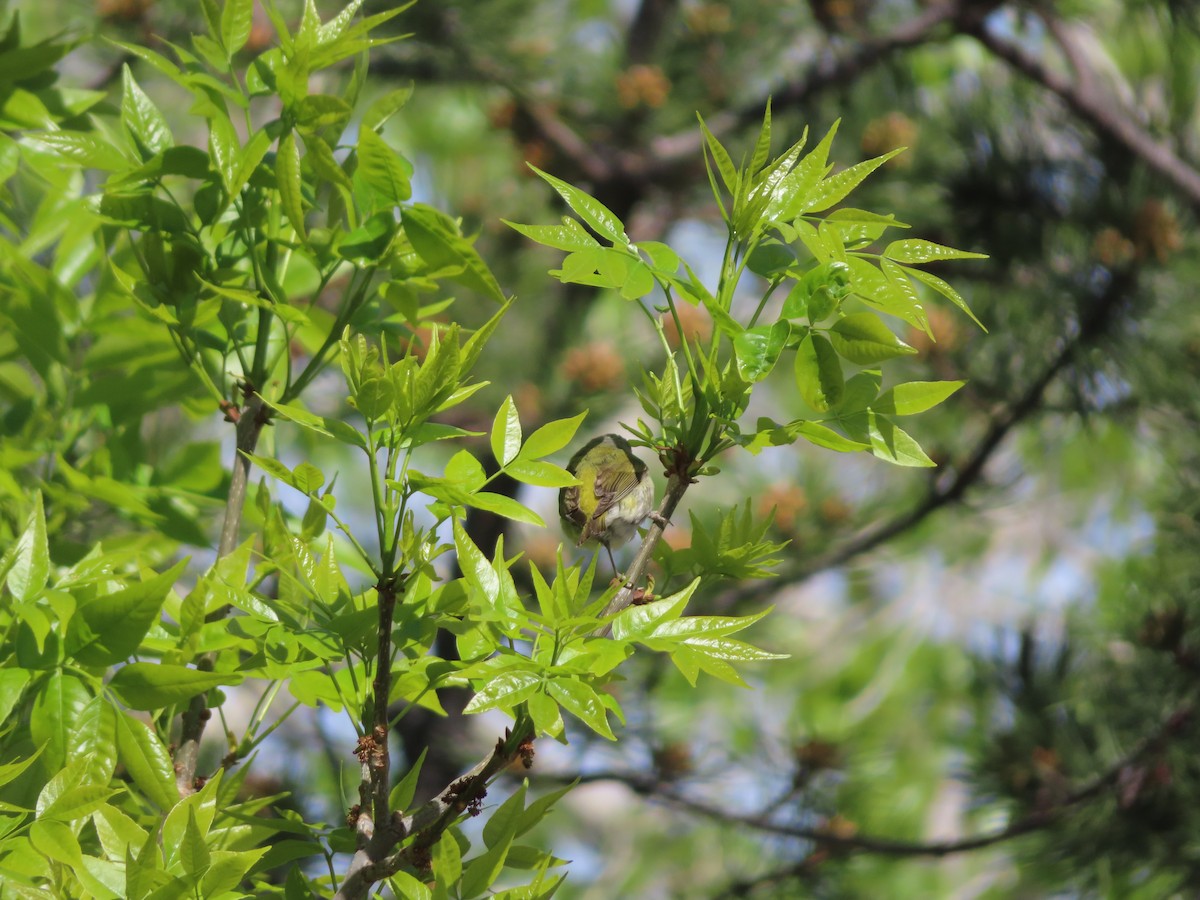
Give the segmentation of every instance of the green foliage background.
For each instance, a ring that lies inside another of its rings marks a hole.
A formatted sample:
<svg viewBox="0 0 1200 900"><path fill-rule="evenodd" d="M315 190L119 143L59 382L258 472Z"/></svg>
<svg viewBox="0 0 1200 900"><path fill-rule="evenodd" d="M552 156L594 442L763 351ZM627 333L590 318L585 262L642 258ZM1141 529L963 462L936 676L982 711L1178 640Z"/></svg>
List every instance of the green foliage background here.
<svg viewBox="0 0 1200 900"><path fill-rule="evenodd" d="M628 716L616 747L568 724L569 747L538 741L531 795L582 779L529 841L575 863L558 896L1009 896L1051 893L1159 897L1195 889L1194 753L1197 322L1194 307L1198 10L1193 2L1083 3L749 2L495 3L422 2L378 27L378 36L412 36L373 50L364 107L413 81L415 92L382 133L413 165L413 197L454 216L515 304L476 363L481 389L441 418L459 430L493 434L496 409L511 395L525 432L588 410L592 434L647 416L628 388L662 365L661 345L625 298L546 278L562 261L501 222L556 223L565 209L525 162L588 191L622 219L634 241L666 240L711 283L726 235L712 201L697 110L737 162L750 155L769 96L776 153L810 128L810 146L840 119L831 159L844 167L906 145L853 194L856 207L897 214L914 237L988 254L987 260L930 267L954 282L987 334L930 291L923 297L932 332L899 331L921 353L889 362L887 382L966 381L956 396L907 425L939 469L894 468L874 458L785 445L727 453L675 515L657 559L659 579L714 571L703 540L734 524L728 542L786 542L772 580L751 577L755 561L724 559L729 577L704 579L687 613L746 617L776 607L752 639L789 660L746 668L753 692L708 679L694 690L665 657L638 653L610 689ZM0 471L0 547L15 546L41 487L57 566L78 566L96 539L131 561L194 554L189 577L205 570L228 486L233 441L162 327L127 314L129 303L96 263L95 218L66 208L78 175L46 159L7 186ZM181 44L204 24L191 3L43 3L16 6L28 42L72 28L57 88L15 65L6 70L6 129L44 129L19 103L34 95L64 128L121 103L123 62L164 115L179 144L207 145L186 95L153 67L90 34L165 51L152 34ZM243 789L242 804L286 790L300 816L336 823L356 788L351 733L321 717L306 730L273 732L255 760L264 782ZM492 747L500 721L427 717L419 708L399 725L397 774L430 747L415 793L428 797ZM368 479L318 435L278 423L263 440L291 471L304 460L338 477L339 515L371 528ZM814 414L786 365L756 387L747 418L785 422ZM507 524L505 554L521 549L553 580L556 531ZM490 320L498 297L460 287L454 308L429 315L474 330ZM308 408L334 418L347 412L342 381L315 382ZM97 298L78 328L46 311L69 309L62 290ZM552 488L496 488L552 518ZM272 30L257 8L242 55L262 52ZM333 95L353 76L347 60L321 75ZM685 306L684 330L714 328L700 307ZM202 769L211 770L225 751L213 726ZM746 291L731 298L748 319L760 296ZM4 174L17 174L15 144L3 143ZM487 561L493 554L476 517L470 528ZM399 324L388 335L399 350L415 337ZM39 707L25 718L72 729ZM317 531L301 500L292 523ZM60 708L81 713L84 697L60 697ZM432 447L421 471L447 464ZM515 781L489 796L489 816ZM443 692L450 713L468 701ZM32 808L17 789L4 802ZM251 503L260 525L275 513ZM82 388L65 374L87 370Z"/></svg>

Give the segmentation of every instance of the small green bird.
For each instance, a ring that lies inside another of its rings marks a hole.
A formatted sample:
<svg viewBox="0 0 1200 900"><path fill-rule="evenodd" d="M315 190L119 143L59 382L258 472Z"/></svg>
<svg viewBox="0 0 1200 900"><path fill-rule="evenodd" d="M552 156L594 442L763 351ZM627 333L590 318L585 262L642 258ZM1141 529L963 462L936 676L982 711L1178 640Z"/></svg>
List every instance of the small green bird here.
<svg viewBox="0 0 1200 900"><path fill-rule="evenodd" d="M621 546L631 538L642 521L651 514L655 490L647 466L633 454L631 444L620 435L607 434L589 441L570 460L566 469L580 481L580 485L562 488L559 495L559 510L565 532L576 539L578 547L590 542L603 543L615 571L617 571L611 548Z"/></svg>

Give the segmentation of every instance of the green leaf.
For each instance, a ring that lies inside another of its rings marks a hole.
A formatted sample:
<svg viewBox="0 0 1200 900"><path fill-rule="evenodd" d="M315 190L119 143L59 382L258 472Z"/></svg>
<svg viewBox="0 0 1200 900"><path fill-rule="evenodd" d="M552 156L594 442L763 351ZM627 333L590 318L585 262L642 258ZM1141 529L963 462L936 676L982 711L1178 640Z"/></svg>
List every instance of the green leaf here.
<svg viewBox="0 0 1200 900"><path fill-rule="evenodd" d="M555 420L540 427L526 439L516 459L526 461L539 460L562 449L570 444L583 421L587 415L586 411L572 418Z"/></svg>
<svg viewBox="0 0 1200 900"><path fill-rule="evenodd" d="M403 87L396 88L379 97L368 107L363 116L361 127L377 131L397 112L402 108L412 96L415 86L411 83Z"/></svg>
<svg viewBox="0 0 1200 900"><path fill-rule="evenodd" d="M394 206L410 199L412 194L411 187L412 166L406 159L392 149L375 130L367 128L360 129L357 149L359 164L358 171L369 186Z"/></svg>
<svg viewBox="0 0 1200 900"><path fill-rule="evenodd" d="M409 768L405 774L392 789L389 795L389 808L395 811L405 811L411 803L415 794L422 767L429 747L423 747L418 758Z"/></svg>
<svg viewBox="0 0 1200 900"><path fill-rule="evenodd" d="M31 678L31 674L29 670L18 668L0 668L0 722L6 721L12 710L20 699ZM0 779L0 787L6 782Z"/></svg>
<svg viewBox="0 0 1200 900"><path fill-rule="evenodd" d="M701 128L705 138L707 148L727 190L732 195L736 195L739 178L737 169L734 165L728 152L709 129L701 116L697 113Z"/></svg>
<svg viewBox="0 0 1200 900"><path fill-rule="evenodd" d="M499 876L512 841L511 835L507 840L498 842L484 853L467 863L462 876L461 897L477 897L483 895L494 883Z"/></svg>
<svg viewBox="0 0 1200 900"><path fill-rule="evenodd" d="M464 376L471 371L482 349L498 327L500 322L514 301L506 298L499 309L481 327L477 329L463 345L461 352L460 372Z"/></svg>
<svg viewBox="0 0 1200 900"><path fill-rule="evenodd" d="M768 97L764 112L763 122L747 170L751 173L756 173L761 170L768 160L771 140L771 99Z"/></svg>
<svg viewBox="0 0 1200 900"><path fill-rule="evenodd" d="M874 313L865 312L848 315L838 320L830 329L829 338L838 355L858 365L869 365L886 359L917 353L915 349L901 340Z"/></svg>
<svg viewBox="0 0 1200 900"><path fill-rule="evenodd" d="M791 333L791 324L785 319L781 319L770 326L758 326L734 336L733 343L739 373L746 382L755 383L764 380L775 365Z"/></svg>
<svg viewBox="0 0 1200 900"><path fill-rule="evenodd" d="M637 639L650 634L663 622L679 618L688 602L700 583L700 579L696 578L682 590L677 593L648 604L630 606L615 617L612 623L612 637L617 640L628 640Z"/></svg>
<svg viewBox="0 0 1200 900"><path fill-rule="evenodd" d="M548 692L563 708L582 721L591 729L607 739L615 741L616 739L607 720L606 709L595 690L580 680L571 678L556 678L549 681L546 686Z"/></svg>
<svg viewBox="0 0 1200 900"><path fill-rule="evenodd" d="M234 673L207 672L180 665L164 663L135 662L121 667L115 674L108 685L129 708L141 710L156 710L190 698L220 685L237 685L243 680L241 675Z"/></svg>
<svg viewBox="0 0 1200 900"><path fill-rule="evenodd" d="M412 400L413 408L419 416L427 416L439 410L443 402L452 396L458 386L460 369L459 326L455 323L450 326L443 339L439 339L439 332L435 329L431 332L428 351L413 383Z"/></svg>
<svg viewBox="0 0 1200 900"><path fill-rule="evenodd" d="M447 889L457 884L462 875L462 864L461 851L458 842L453 834L446 831L432 849L432 866L438 886Z"/></svg>
<svg viewBox="0 0 1200 900"><path fill-rule="evenodd" d="M221 42L228 55L232 57L244 46L250 34L253 20L253 0L225 0L221 14L220 25Z"/></svg>
<svg viewBox="0 0 1200 900"><path fill-rule="evenodd" d="M30 756L25 759L8 763L0 764L0 786L9 784L14 781L40 757L44 750L44 744L43 747L37 749Z"/></svg>
<svg viewBox="0 0 1200 900"><path fill-rule="evenodd" d="M373 421L387 417L391 413L396 397L395 390L389 378L366 378L359 387L354 396L356 407L368 421Z"/></svg>
<svg viewBox="0 0 1200 900"><path fill-rule="evenodd" d="M165 811L173 807L180 799L174 775L173 761L166 748L148 725L124 712L119 712L116 718L116 733L118 757L141 794Z"/></svg>
<svg viewBox="0 0 1200 900"><path fill-rule="evenodd" d="M307 240L301 182L301 168L299 150L295 137L295 132L289 131L279 144L275 162L276 185L279 192L283 210L296 232L302 240Z"/></svg>
<svg viewBox="0 0 1200 900"><path fill-rule="evenodd" d="M578 480L566 470L554 464L543 461L529 461L519 458L505 467L505 473L522 483L539 487L556 488L568 487L577 484Z"/></svg>
<svg viewBox="0 0 1200 900"><path fill-rule="evenodd" d="M68 730L67 759L72 760L86 760L89 780L106 783L115 771L117 760L115 725L117 711L114 704L106 696L94 696L78 714Z"/></svg>
<svg viewBox="0 0 1200 900"><path fill-rule="evenodd" d="M502 468L518 457L521 448L522 434L519 418L511 394L504 399L494 419L490 437L491 449L494 457Z"/></svg>
<svg viewBox="0 0 1200 900"><path fill-rule="evenodd" d="M151 627L157 620L168 593L187 564L186 558L170 569L147 580L110 594L99 595L82 602L68 630L66 644L67 653L84 665L103 667L123 661L134 653Z"/></svg>
<svg viewBox="0 0 1200 900"><path fill-rule="evenodd" d="M458 224L450 217L433 207L423 204L415 204L403 210L402 217L405 233L419 255L434 269L444 270L440 274L466 286L500 303L505 302L504 294L494 275L469 241L460 233Z"/></svg>
<svg viewBox="0 0 1200 900"><path fill-rule="evenodd" d="M789 658L788 654L778 654L763 650L747 643L729 638L705 636L688 638L684 643L690 648L710 657L724 660L745 662L775 660Z"/></svg>
<svg viewBox="0 0 1200 900"><path fill-rule="evenodd" d="M623 224L608 208L585 192L539 169L531 163L526 164L549 184L567 203L570 208L590 227L598 234L612 241L614 246L628 246L630 241L624 230Z"/></svg>
<svg viewBox="0 0 1200 900"><path fill-rule="evenodd" d="M771 240L757 245L747 259L746 266L749 270L769 280L780 277L796 266L798 261L796 252L792 247Z"/></svg>
<svg viewBox="0 0 1200 900"><path fill-rule="evenodd" d="M628 300L634 300L651 294L654 290L657 283L651 270L642 260L630 258L627 262L628 270L627 275L620 285L619 293L622 298Z"/></svg>
<svg viewBox="0 0 1200 900"><path fill-rule="evenodd" d="M179 850L179 857L185 873L194 877L203 875L207 870L211 862L211 856L206 845L204 835L197 824L195 808L189 806L187 823Z"/></svg>
<svg viewBox="0 0 1200 900"><path fill-rule="evenodd" d="M353 190L353 182L335 156L332 149L326 141L319 134L307 134L303 136L306 153L305 158L319 177L324 179L347 190Z"/></svg>
<svg viewBox="0 0 1200 900"><path fill-rule="evenodd" d="M434 896L425 883L407 872L400 870L388 876L387 880L390 887L398 892L394 895L400 900L431 900ZM306 889L302 896L307 899L312 894ZM453 841L452 837L446 836L443 841ZM291 900L290 894L285 900ZM448 896L442 893L441 897Z"/></svg>
<svg viewBox="0 0 1200 900"><path fill-rule="evenodd" d="M207 780L199 790L189 795L168 812L162 823L160 835L163 856L168 867L173 867L182 861L182 851L186 838L189 817L195 816L199 832L203 835L211 829L216 814L218 794L224 770L218 768L213 776Z"/></svg>
<svg viewBox="0 0 1200 900"><path fill-rule="evenodd" d="M298 406L268 401L268 405L282 417L306 429L325 436L334 438L343 443L366 450L366 439L349 424L339 419L318 416Z"/></svg>
<svg viewBox="0 0 1200 900"><path fill-rule="evenodd" d="M965 383L964 381L942 381L940 382L911 382L897 385L882 394L870 405L875 412L904 416L920 413L936 406L958 391Z"/></svg>
<svg viewBox="0 0 1200 900"><path fill-rule="evenodd" d="M297 128L310 133L330 127L340 131L352 113L352 108L340 97L321 94L310 94L297 103L294 110L295 119Z"/></svg>
<svg viewBox="0 0 1200 900"><path fill-rule="evenodd" d="M804 312L811 324L816 325L835 312L850 289L851 271L846 263L836 260L831 260L808 272L801 281Z"/></svg>
<svg viewBox="0 0 1200 900"><path fill-rule="evenodd" d="M545 693L537 693L527 701L526 708L538 733L557 738L562 735L564 727L559 705ZM536 567L531 566L532 570L537 572Z"/></svg>
<svg viewBox="0 0 1200 900"><path fill-rule="evenodd" d="M936 465L925 453L914 439L884 416L872 411L868 413L868 429L873 454L877 457L901 466L922 467L932 467Z"/></svg>
<svg viewBox="0 0 1200 900"><path fill-rule="evenodd" d="M30 722L30 735L35 745L45 745L45 763L52 772L60 768L67 760L70 729L92 698L92 694L80 679L59 669L54 669L34 694Z"/></svg>
<svg viewBox="0 0 1200 900"><path fill-rule="evenodd" d="M228 187L230 196L237 196L257 170L268 152L272 143L272 139L269 133L265 129L256 131L241 151L235 176Z"/></svg>
<svg viewBox="0 0 1200 900"><path fill-rule="evenodd" d="M492 847L503 841L511 841L516 835L524 813L528 782L523 780L521 784L494 812L484 825L482 834L485 846Z"/></svg>
<svg viewBox="0 0 1200 900"><path fill-rule="evenodd" d="M53 153L70 160L84 167L100 169L106 171L116 171L127 168L130 162L113 142L101 138L94 134L78 132L60 131L36 133L26 136L21 143Z"/></svg>
<svg viewBox="0 0 1200 900"><path fill-rule="evenodd" d="M881 370L877 368L862 370L847 380L842 399L837 410L839 416L864 410L870 407L878 397L882 378Z"/></svg>
<svg viewBox="0 0 1200 900"><path fill-rule="evenodd" d="M495 708L508 710L527 699L538 691L542 680L540 675L529 671L511 670L502 673L484 684L466 705L463 712L476 713Z"/></svg>
<svg viewBox="0 0 1200 900"><path fill-rule="evenodd" d="M917 264L953 259L985 259L988 255L961 250L920 239L902 239L890 243L882 253L883 257L902 263Z"/></svg>
<svg viewBox="0 0 1200 900"><path fill-rule="evenodd" d="M45 588L49 577L50 563L42 497L40 491L34 493L34 502L19 540L5 555L0 567L6 569L6 584L8 589L18 601L27 602L37 598Z"/></svg>
<svg viewBox="0 0 1200 900"><path fill-rule="evenodd" d="M569 252L590 249L598 249L602 246L574 219L564 216L564 224L560 226L536 226L524 225L501 219L507 225L538 244Z"/></svg>
<svg viewBox="0 0 1200 900"><path fill-rule="evenodd" d="M40 821L69 822L87 817L119 791L106 785L91 784L71 787L57 794L48 802L43 802L51 785L48 785L38 800L38 815Z"/></svg>
<svg viewBox="0 0 1200 900"><path fill-rule="evenodd" d="M542 821L556 803L577 786L577 780L542 795L529 804L525 810L515 833L515 837L519 837L528 832Z"/></svg>
<svg viewBox="0 0 1200 900"><path fill-rule="evenodd" d="M681 260L677 253L667 244L657 241L642 241L635 245L636 249L650 258L651 263L655 270L673 276L680 268Z"/></svg>
<svg viewBox="0 0 1200 900"><path fill-rule="evenodd" d="M15 82L28 82L55 66L58 61L87 39L83 34L69 40L63 39L61 32L54 37L32 44L24 44L19 26L17 9L10 19L7 15L3 26L8 32L4 37L4 49L0 51L0 82L8 84Z"/></svg>
<svg viewBox="0 0 1200 900"><path fill-rule="evenodd" d="M942 295L961 310L986 333L986 329L970 309L965 299L948 283L937 276L919 269L902 267L907 274L930 287Z"/></svg>
<svg viewBox="0 0 1200 900"><path fill-rule="evenodd" d="M240 885L246 875L252 868L256 868L268 851L267 846L254 849L238 851L216 850L211 851L211 861L201 881L200 895L206 897L226 896Z"/></svg>
<svg viewBox="0 0 1200 900"><path fill-rule="evenodd" d="M302 462L296 466L292 473L291 484L298 490L308 495L316 494L326 482L324 474L315 466L307 462Z"/></svg>
<svg viewBox="0 0 1200 900"><path fill-rule="evenodd" d="M427 484L421 485L421 489L453 505L461 505L486 510L506 518L545 528L545 522L538 514L514 499L502 494L483 491L463 491L447 484Z"/></svg>
<svg viewBox="0 0 1200 900"><path fill-rule="evenodd" d="M804 421L788 427L798 436L802 437L814 445L839 452L854 452L868 449L868 444L854 441L827 427L816 422Z"/></svg>
<svg viewBox="0 0 1200 900"><path fill-rule="evenodd" d="M490 620L500 622L506 630L515 634L518 627L521 610L507 606L508 595L499 573L466 533L459 519L455 518L453 525L455 547L458 553L458 563L471 590L471 599Z"/></svg>
<svg viewBox="0 0 1200 900"><path fill-rule="evenodd" d="M246 454L242 451L244 455L267 473L289 485L294 487L292 472L287 466L272 457L264 457L252 454Z"/></svg>
<svg viewBox="0 0 1200 900"><path fill-rule="evenodd" d="M805 402L818 412L825 412L840 401L844 385L844 378L837 354L829 340L820 334L811 333L803 339L796 351L795 376L798 389Z"/></svg>
<svg viewBox="0 0 1200 900"><path fill-rule="evenodd" d="M138 145L145 160L173 145L173 139L168 125L163 115L135 81L127 63L122 68L123 91L121 106L121 117L122 123Z"/></svg>
<svg viewBox="0 0 1200 900"><path fill-rule="evenodd" d="M67 867L76 873L81 883L85 886L89 884L90 872L84 869L81 847L74 829L65 821L46 818L39 818L31 824L28 836L29 843L40 853L55 863Z"/></svg>
<svg viewBox="0 0 1200 900"><path fill-rule="evenodd" d="M373 214L356 228L347 233L338 246L338 255L345 259L363 262L373 262L382 259L400 227L391 210Z"/></svg>
<svg viewBox="0 0 1200 900"><path fill-rule="evenodd" d="M232 190L237 170L241 162L241 143L236 131L227 116L212 116L209 121L209 154L213 164L227 190Z"/></svg>
<svg viewBox="0 0 1200 900"><path fill-rule="evenodd" d="M902 152L906 148L897 148L878 157L857 164L823 180L811 194L803 211L807 213L819 212L829 208L842 200L867 177L876 169L888 160Z"/></svg>

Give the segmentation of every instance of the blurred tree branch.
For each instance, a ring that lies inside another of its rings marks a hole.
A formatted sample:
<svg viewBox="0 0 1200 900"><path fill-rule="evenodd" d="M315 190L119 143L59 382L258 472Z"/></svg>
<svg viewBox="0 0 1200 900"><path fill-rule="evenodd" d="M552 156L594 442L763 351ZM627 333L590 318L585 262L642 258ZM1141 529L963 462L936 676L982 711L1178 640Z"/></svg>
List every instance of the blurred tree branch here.
<svg viewBox="0 0 1200 900"><path fill-rule="evenodd" d="M1166 144L1156 140L1136 122L1129 111L1121 109L1114 97L1103 95L1095 88L1096 81L1074 44L1071 36L1050 14L1042 13L1043 17L1075 73L1075 80L1053 70L1042 60L1011 41L1000 36L981 22L966 23L964 30L1015 69L1043 86L1063 100L1072 111L1091 126L1101 138L1119 145L1169 181L1194 209L1200 210L1200 172Z"/></svg>
<svg viewBox="0 0 1200 900"><path fill-rule="evenodd" d="M591 783L614 782L624 785L638 795L729 826L742 827L782 837L795 838L843 853L863 853L895 857L943 857L986 848L1056 824L1065 814L1090 801L1111 797L1129 776L1129 771L1149 755L1162 751L1170 741L1184 735L1194 719L1194 696L1188 697L1162 718L1154 731L1101 772L1037 810L1023 816L998 829L949 840L924 842L901 840L852 831L852 827L810 826L781 822L771 816L778 804L770 804L762 813L736 813L720 803L690 798L672 782L640 772L607 770L587 773L538 774L538 779L560 783ZM807 858L749 881L735 883L720 896L738 896L747 888L801 874L812 862Z"/></svg>

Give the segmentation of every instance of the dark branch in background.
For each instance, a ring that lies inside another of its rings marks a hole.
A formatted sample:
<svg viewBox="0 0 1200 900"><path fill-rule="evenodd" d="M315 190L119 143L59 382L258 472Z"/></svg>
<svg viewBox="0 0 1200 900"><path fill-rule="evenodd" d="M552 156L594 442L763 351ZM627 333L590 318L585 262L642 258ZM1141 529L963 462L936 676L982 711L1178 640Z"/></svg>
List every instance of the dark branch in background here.
<svg viewBox="0 0 1200 900"><path fill-rule="evenodd" d="M669 783L641 772L605 772L538 775L539 779L565 783L617 782L626 786L639 795L712 820L722 824L805 841L846 854L863 853L894 857L942 857L983 849L1050 826L1085 803L1108 796L1110 789L1118 787L1124 774L1148 755L1162 751L1171 740L1182 735L1194 721L1193 698L1188 697L1159 722L1155 730L1114 763L1046 807L1029 813L1001 828L953 840L927 842L900 840L874 835L836 831L827 827L798 825L775 821L767 813L734 813L722 805L690 798ZM780 879L780 872L799 872L793 863L784 869L757 879L753 884Z"/></svg>
<svg viewBox="0 0 1200 900"><path fill-rule="evenodd" d="M636 13L626 33L626 59L629 64L643 64L653 61L656 57L660 39L668 19L675 11L678 5L678 0L641 0Z"/></svg>
<svg viewBox="0 0 1200 900"><path fill-rule="evenodd" d="M1135 121L1128 110L1122 110L1114 97L1103 95L1095 89L1095 79L1086 68L1069 35L1063 28L1051 27L1052 32L1075 72L1075 81L1050 69L1039 59L1016 44L993 33L981 21L964 24L963 32L969 34L1014 68L1056 94L1080 117L1091 124L1100 136L1121 146L1171 183L1195 210L1200 210L1200 171L1177 155L1169 146L1156 140Z"/></svg>
<svg viewBox="0 0 1200 900"><path fill-rule="evenodd" d="M825 89L845 86L888 59L896 52L924 44L948 33L939 29L958 15L957 4L945 4L929 8L909 21L899 25L886 34L863 40L841 55L822 59L806 75L778 86L772 93L772 109L777 112L800 106ZM682 133L652 140L645 153L624 154L619 158L626 173L653 181L682 162L699 158L703 139L694 127ZM715 135L724 136L760 123L767 97L755 97L736 110L718 113L705 120Z"/></svg>

